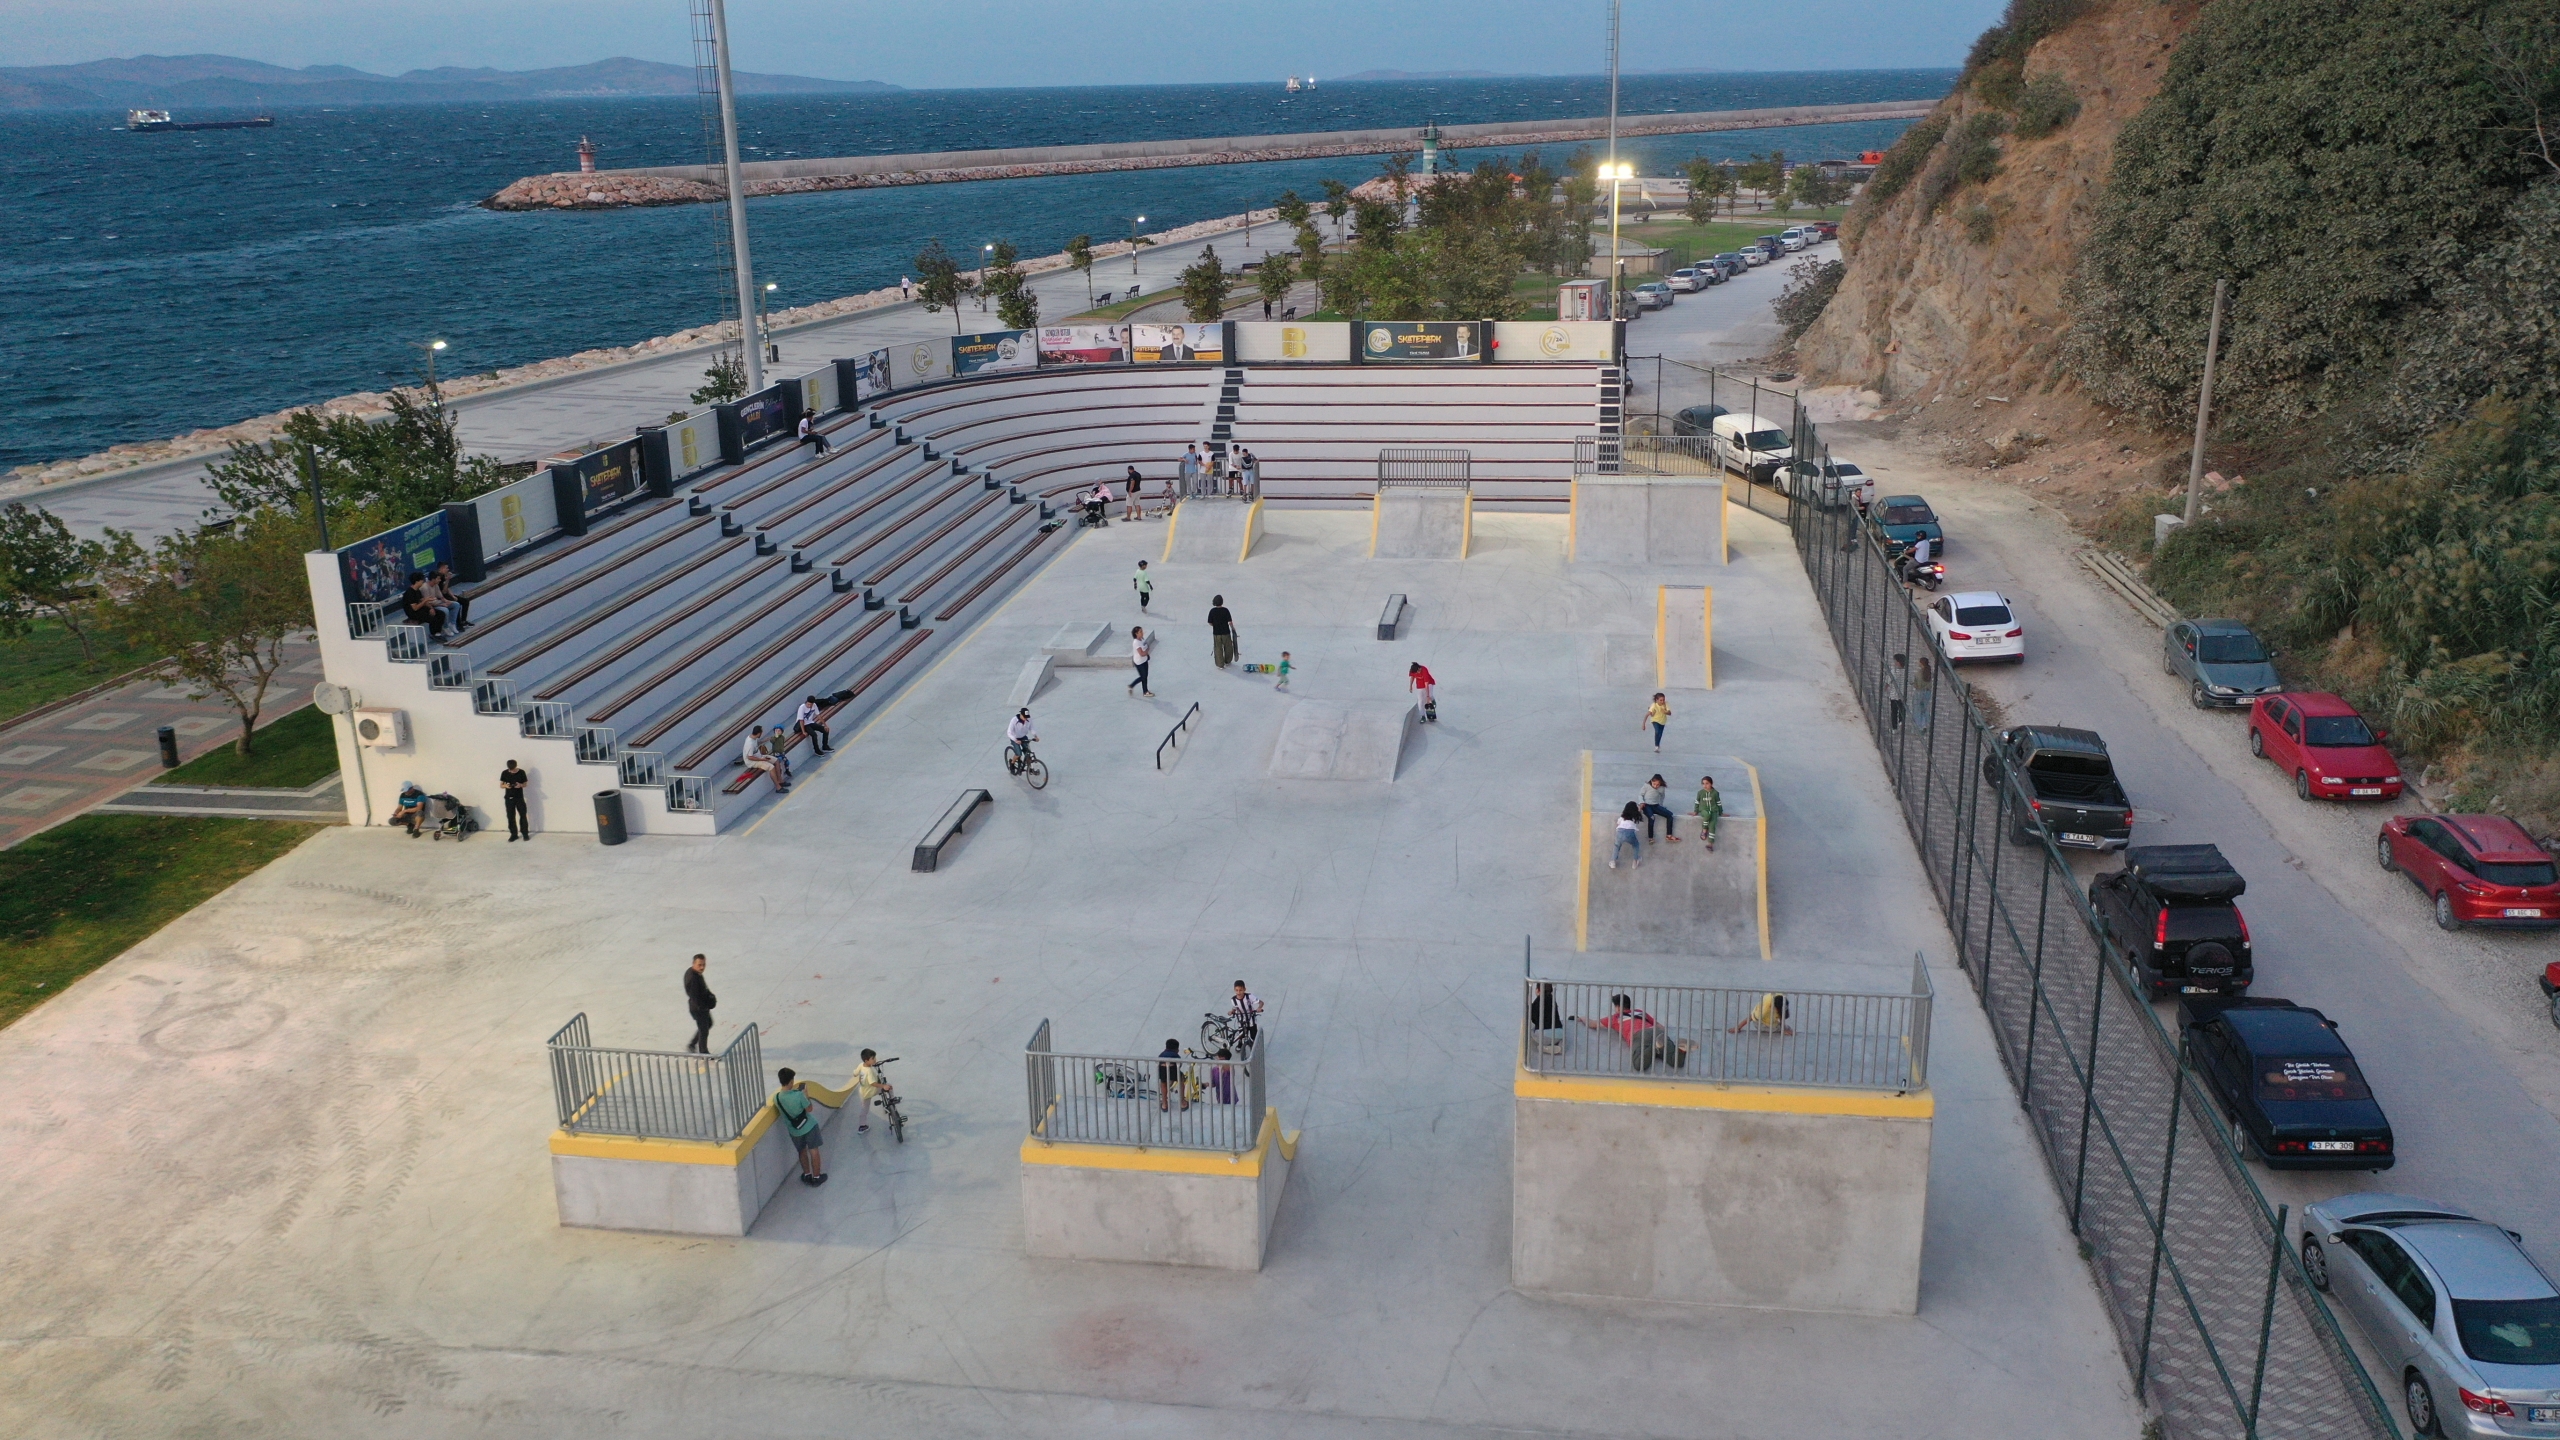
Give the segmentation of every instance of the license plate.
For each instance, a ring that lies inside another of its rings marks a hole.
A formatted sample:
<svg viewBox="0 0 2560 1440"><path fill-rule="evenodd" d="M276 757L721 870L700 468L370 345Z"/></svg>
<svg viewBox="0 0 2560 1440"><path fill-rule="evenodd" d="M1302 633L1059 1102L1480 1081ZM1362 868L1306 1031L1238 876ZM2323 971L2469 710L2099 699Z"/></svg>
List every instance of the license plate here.
<svg viewBox="0 0 2560 1440"><path fill-rule="evenodd" d="M1977 646L1997 646L2000 642L2000 637L1983 636L1975 638L1972 643Z"/></svg>
<svg viewBox="0 0 2560 1440"><path fill-rule="evenodd" d="M2181 986L2181 993L2190 994L2213 994L2219 992L2219 987L2192 985Z"/></svg>
<svg viewBox="0 0 2560 1440"><path fill-rule="evenodd" d="M2503 912L2506 917L2513 918L2542 918L2544 911L2538 908L2508 908ZM2554 1414L2560 1414L2559 1410Z"/></svg>
<svg viewBox="0 0 2560 1440"><path fill-rule="evenodd" d="M2525 1415L2528 1423L2560 1423L2560 1406L2526 1406Z"/></svg>
<svg viewBox="0 0 2560 1440"><path fill-rule="evenodd" d="M2313 1151L2344 1152L2353 1152L2356 1142L2349 1140L2321 1140L2309 1142L2308 1148Z"/></svg>
<svg viewBox="0 0 2560 1440"><path fill-rule="evenodd" d="M2381 787L2355 787L2350 790L2351 796L2379 796L2383 793Z"/></svg>
<svg viewBox="0 0 2560 1440"><path fill-rule="evenodd" d="M2070 832L2064 832L2061 838L2065 841L2094 844L2098 842L2098 837L2093 834Z"/></svg>

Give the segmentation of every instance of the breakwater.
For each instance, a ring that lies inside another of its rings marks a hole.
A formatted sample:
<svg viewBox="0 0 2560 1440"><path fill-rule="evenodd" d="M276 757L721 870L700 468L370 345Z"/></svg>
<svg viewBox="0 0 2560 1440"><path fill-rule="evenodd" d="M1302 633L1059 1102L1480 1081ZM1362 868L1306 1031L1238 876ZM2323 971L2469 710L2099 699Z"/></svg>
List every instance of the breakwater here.
<svg viewBox="0 0 2560 1440"><path fill-rule="evenodd" d="M1423 142L1418 128L1381 129L748 162L741 170L749 197L857 189L1273 161L1351 157L1417 151ZM724 195L717 167L691 165L557 173L521 178L482 202L494 210L612 209L721 201ZM1831 104L1619 117L1618 134L1625 138L1921 118L1936 102ZM1448 149L1508 149L1588 142L1608 135L1607 117L1442 126L1441 143Z"/></svg>

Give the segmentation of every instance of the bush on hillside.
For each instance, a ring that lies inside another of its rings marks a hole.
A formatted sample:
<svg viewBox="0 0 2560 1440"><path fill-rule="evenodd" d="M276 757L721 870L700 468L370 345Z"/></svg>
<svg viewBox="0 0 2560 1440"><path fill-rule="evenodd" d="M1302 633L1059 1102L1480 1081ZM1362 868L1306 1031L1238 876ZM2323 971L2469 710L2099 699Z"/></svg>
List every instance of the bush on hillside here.
<svg viewBox="0 0 2560 1440"><path fill-rule="evenodd" d="M1838 289L1846 269L1845 262L1835 259L1826 261L1806 260L1790 267L1788 283L1772 304L1772 309L1784 327L1787 340L1792 341L1802 335L1817 319Z"/></svg>
<svg viewBox="0 0 2560 1440"><path fill-rule="evenodd" d="M2521 402L2560 402L2560 183L2546 181L2531 187L2509 213L2507 238L2475 253L2439 297L2432 317L2413 327L2386 400L2400 427L2414 434L2427 434L2459 421L2476 398L2496 391Z"/></svg>
<svg viewBox="0 0 2560 1440"><path fill-rule="evenodd" d="M1882 205L1900 193L1920 174L1951 123L1951 118L1942 110L1923 119L1904 132L1886 152L1861 196L1861 209L1869 209Z"/></svg>
<svg viewBox="0 0 2560 1440"><path fill-rule="evenodd" d="M2079 98L2066 81L2056 74L2046 74L2025 85L2014 106L2013 134L2024 140L2040 139L2068 125L2078 114L2081 107Z"/></svg>
<svg viewBox="0 0 2560 1440"><path fill-rule="evenodd" d="M1917 193L1924 215L1933 213L1961 187L1986 182L1998 173L2001 151L1997 140L2008 126L2004 117L1995 113L1982 112L1968 116L1939 150Z"/></svg>

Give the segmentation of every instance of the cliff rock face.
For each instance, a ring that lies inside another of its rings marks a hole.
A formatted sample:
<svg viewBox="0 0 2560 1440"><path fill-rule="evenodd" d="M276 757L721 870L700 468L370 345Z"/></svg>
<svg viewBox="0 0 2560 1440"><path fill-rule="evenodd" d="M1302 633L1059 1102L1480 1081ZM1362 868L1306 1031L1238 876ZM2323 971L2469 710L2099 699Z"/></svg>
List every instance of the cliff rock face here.
<svg viewBox="0 0 2560 1440"><path fill-rule="evenodd" d="M1835 297L1798 345L1798 361L1815 380L1877 390L1893 405L1959 395L2015 396L2065 385L2058 359L2068 315L2064 295L2106 178L2115 135L2155 93L2172 51L2196 19L2195 0L2098 0L2082 16L2035 44L2023 63L2026 84L2066 83L2080 107L2069 123L2038 139L2002 134L1996 174L1946 191L1932 212L1928 170L1887 200L1861 200L1842 236L1847 271ZM1969 83L1944 100L1936 118L1948 122L1929 167L1943 166L1975 117L1997 113Z"/></svg>

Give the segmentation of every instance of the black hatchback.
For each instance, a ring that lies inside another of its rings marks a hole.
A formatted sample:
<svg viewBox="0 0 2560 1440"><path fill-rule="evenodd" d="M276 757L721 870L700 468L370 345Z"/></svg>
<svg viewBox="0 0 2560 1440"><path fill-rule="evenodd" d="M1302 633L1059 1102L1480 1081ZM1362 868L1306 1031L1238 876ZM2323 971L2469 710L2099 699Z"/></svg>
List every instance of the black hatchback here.
<svg viewBox="0 0 2560 1440"><path fill-rule="evenodd" d="M2386 1170L2395 1160L2391 1127L2334 1024L2318 1011L2283 999L2194 996L2182 1001L2179 1014L2188 1061L2223 1109L2239 1153L2278 1170Z"/></svg>

